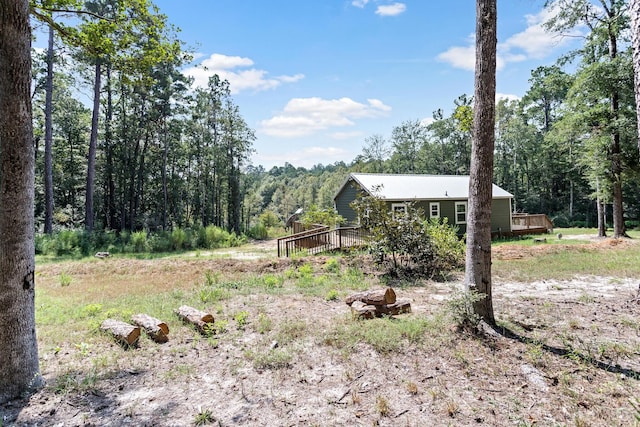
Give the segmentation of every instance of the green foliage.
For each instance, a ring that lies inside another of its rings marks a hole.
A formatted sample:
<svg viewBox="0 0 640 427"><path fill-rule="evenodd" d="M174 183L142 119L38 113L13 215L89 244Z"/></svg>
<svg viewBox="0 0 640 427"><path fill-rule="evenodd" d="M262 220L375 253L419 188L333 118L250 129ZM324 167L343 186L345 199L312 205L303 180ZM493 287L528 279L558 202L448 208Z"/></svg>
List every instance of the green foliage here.
<svg viewBox="0 0 640 427"><path fill-rule="evenodd" d="M171 243L173 250L183 250L187 237L186 231L178 227L171 231Z"/></svg>
<svg viewBox="0 0 640 427"><path fill-rule="evenodd" d="M234 315L234 319L236 322L238 328L240 329L244 329L248 322L249 316L249 312L247 311L240 311Z"/></svg>
<svg viewBox="0 0 640 427"><path fill-rule="evenodd" d="M466 291L455 291L447 301L448 312L457 327L461 329L472 330L476 329L481 319L481 317L475 313L473 305L484 298L484 294L479 293L475 291Z"/></svg>
<svg viewBox="0 0 640 427"><path fill-rule="evenodd" d="M278 226L281 222L276 213L268 209L259 215L259 222L263 227L267 229Z"/></svg>
<svg viewBox="0 0 640 427"><path fill-rule="evenodd" d="M62 287L66 287L70 285L72 280L72 276L64 272L61 272L59 278L60 286Z"/></svg>
<svg viewBox="0 0 640 427"><path fill-rule="evenodd" d="M385 200L369 195L361 195L351 205L362 219L363 226L369 230L371 237L370 250L375 256L377 263L383 266L393 275L414 275L426 277L443 276L448 272L459 267L464 259L464 244L458 238L454 229L449 226L446 221L441 222L433 221L424 221L424 214L420 209L416 209L411 203L406 204L405 211L392 212Z"/></svg>
<svg viewBox="0 0 640 427"><path fill-rule="evenodd" d="M329 259L328 259L324 266L325 271L329 273L339 274L340 270L340 263L339 263L337 258L331 258Z"/></svg>
<svg viewBox="0 0 640 427"><path fill-rule="evenodd" d="M257 224L249 229L247 232L248 236L254 239L259 240L263 240L268 239L269 235L268 230L269 229L262 224Z"/></svg>
<svg viewBox="0 0 640 427"><path fill-rule="evenodd" d="M338 214L335 209L319 209L317 205L311 204L308 209L305 210L300 218L300 221L303 225L308 226L315 224L320 224L328 226L332 228L338 227L346 221L345 218Z"/></svg>
<svg viewBox="0 0 640 427"><path fill-rule="evenodd" d="M138 231L131 234L130 241L133 252L144 252L148 249L147 234L145 231Z"/></svg>

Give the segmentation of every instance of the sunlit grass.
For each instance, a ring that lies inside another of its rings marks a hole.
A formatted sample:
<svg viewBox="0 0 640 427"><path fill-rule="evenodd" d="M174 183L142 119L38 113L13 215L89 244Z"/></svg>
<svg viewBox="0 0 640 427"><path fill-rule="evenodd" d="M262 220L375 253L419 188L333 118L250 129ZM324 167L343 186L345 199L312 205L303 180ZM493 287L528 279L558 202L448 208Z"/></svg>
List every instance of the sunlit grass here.
<svg viewBox="0 0 640 427"><path fill-rule="evenodd" d="M614 276L619 277L640 278L640 248L635 245L619 248L614 247L602 249L594 249L578 246L572 248L525 256L519 259L493 259L492 271L495 276L500 278L521 281L530 281L550 279L565 280L571 279L578 275Z"/></svg>

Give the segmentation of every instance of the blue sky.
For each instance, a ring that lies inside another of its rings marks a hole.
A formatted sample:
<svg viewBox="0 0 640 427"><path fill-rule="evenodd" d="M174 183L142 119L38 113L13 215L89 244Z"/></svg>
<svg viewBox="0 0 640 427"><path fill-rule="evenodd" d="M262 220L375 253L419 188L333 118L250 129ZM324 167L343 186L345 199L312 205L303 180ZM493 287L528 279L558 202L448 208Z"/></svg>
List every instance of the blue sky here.
<svg viewBox="0 0 640 427"><path fill-rule="evenodd" d="M256 131L254 164L268 168L288 162L296 166L310 167L319 163L326 165L339 161L350 162L360 153L367 137L377 133L388 139L394 127L407 120L428 120L439 107L448 115L453 110L453 101L461 94L473 95L475 0L193 0L182 2L171 0L154 0L170 22L181 29L179 36L196 54L195 59L183 72L195 78L195 84L206 85L209 75L216 73L229 80L234 98L249 126ZM550 65L577 40L546 34L540 25L550 14L543 9L544 0L504 0L498 2L498 32L499 48L497 90L500 95L521 97L527 89L531 70L541 65Z"/></svg>

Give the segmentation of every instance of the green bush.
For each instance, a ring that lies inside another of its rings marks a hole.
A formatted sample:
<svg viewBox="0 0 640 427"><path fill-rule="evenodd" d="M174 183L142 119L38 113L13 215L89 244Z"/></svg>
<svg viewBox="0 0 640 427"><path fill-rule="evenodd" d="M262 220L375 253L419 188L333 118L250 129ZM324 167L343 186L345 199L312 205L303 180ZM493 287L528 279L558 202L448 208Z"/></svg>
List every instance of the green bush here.
<svg viewBox="0 0 640 427"><path fill-rule="evenodd" d="M464 243L457 237L455 229L449 226L446 221L424 221L424 212L408 202L404 212L392 212L384 200L367 195L358 198L351 205L361 218L363 226L369 231L371 237L370 251L375 257L377 263L387 269L388 274L395 276L401 275L405 276L409 275L426 277L443 276L448 272L461 266L464 259Z"/></svg>
<svg viewBox="0 0 640 427"><path fill-rule="evenodd" d="M183 250L184 246L187 239L187 234L182 228L176 227L171 233L170 239L173 250Z"/></svg>
<svg viewBox="0 0 640 427"><path fill-rule="evenodd" d="M146 251L148 247L147 234L145 231L139 231L131 233L131 244L133 251L137 253Z"/></svg>
<svg viewBox="0 0 640 427"><path fill-rule="evenodd" d="M281 221L278 217L273 211L268 210L264 212L259 216L259 223L267 229L281 225Z"/></svg>
<svg viewBox="0 0 640 427"><path fill-rule="evenodd" d="M257 224L249 229L247 232L248 236L254 239L260 240L264 240L268 238L269 236L268 230L267 227L262 224Z"/></svg>

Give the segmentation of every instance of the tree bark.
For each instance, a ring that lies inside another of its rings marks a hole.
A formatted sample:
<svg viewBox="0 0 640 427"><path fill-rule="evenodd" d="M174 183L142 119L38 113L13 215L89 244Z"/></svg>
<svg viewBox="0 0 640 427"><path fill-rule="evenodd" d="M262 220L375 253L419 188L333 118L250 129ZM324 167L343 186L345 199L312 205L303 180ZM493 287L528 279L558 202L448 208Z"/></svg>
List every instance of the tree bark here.
<svg viewBox="0 0 640 427"><path fill-rule="evenodd" d="M640 0L629 0L629 12L631 20L631 30L633 54L634 78L634 88L636 104L638 135L638 140L637 144L640 151Z"/></svg>
<svg viewBox="0 0 640 427"><path fill-rule="evenodd" d="M137 344L140 334L140 327L134 326L124 322L112 319L107 319L102 322L100 328L101 330L109 333L120 343L127 346L133 346Z"/></svg>
<svg viewBox="0 0 640 427"><path fill-rule="evenodd" d="M169 329L166 323L160 320L145 314L138 314L132 316L132 322L138 326L144 329L147 335L154 341L158 343L164 343L168 341L168 337Z"/></svg>
<svg viewBox="0 0 640 427"><path fill-rule="evenodd" d="M53 198L53 180L52 151L53 137L52 126L53 73L54 51L54 36L53 27L49 25L49 35L47 55L47 70L45 90L45 150L44 154L45 172L44 180L45 188L45 208L44 231L47 235L52 233L54 199Z"/></svg>
<svg viewBox="0 0 640 427"><path fill-rule="evenodd" d="M184 321L193 325L197 328L199 332L205 334L208 332L207 328L214 323L214 318L211 314L201 311L189 306L184 305L175 310L175 314Z"/></svg>
<svg viewBox="0 0 640 427"><path fill-rule="evenodd" d="M495 324L492 302L491 259L491 214L493 167L493 155L495 140L495 110L497 23L496 0L476 0L476 52L473 133L472 155L470 172L467 227L467 239L465 284L468 290L481 294L482 298L474 304L473 311L489 324Z"/></svg>
<svg viewBox="0 0 640 427"><path fill-rule="evenodd" d="M93 196L95 183L95 168L97 145L100 102L101 84L101 63L97 58L95 66L94 95L91 130L88 154L85 200L85 228L88 232L92 232L94 227L94 200Z"/></svg>
<svg viewBox="0 0 640 427"><path fill-rule="evenodd" d="M38 353L35 325L34 288L34 150L32 136L32 115L30 91L31 83L31 33L29 13L29 2L25 0L0 0L0 237L0 329L0 403L4 403L24 393L41 386L43 382L39 372Z"/></svg>

